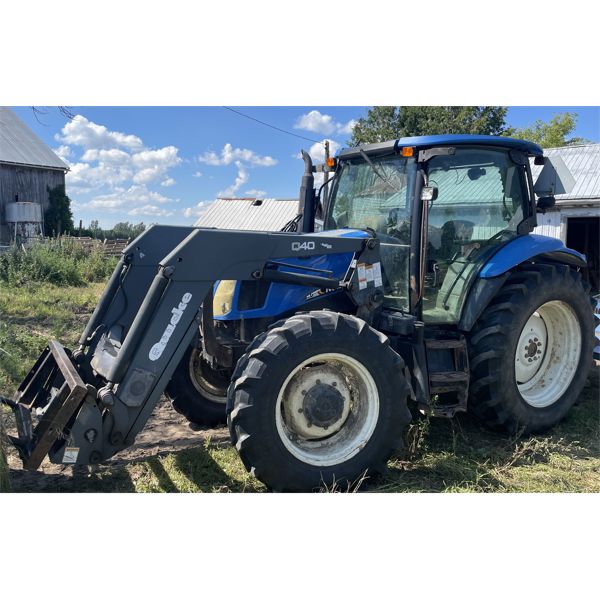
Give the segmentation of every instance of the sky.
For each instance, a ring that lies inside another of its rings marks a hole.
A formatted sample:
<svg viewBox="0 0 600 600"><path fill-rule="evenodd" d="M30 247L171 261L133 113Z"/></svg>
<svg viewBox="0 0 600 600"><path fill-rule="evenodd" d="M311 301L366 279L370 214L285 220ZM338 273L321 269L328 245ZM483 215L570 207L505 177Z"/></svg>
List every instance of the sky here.
<svg viewBox="0 0 600 600"><path fill-rule="evenodd" d="M121 221L172 224L192 224L216 197L294 198L298 195L303 166L299 153L301 149L308 150L315 160L323 160L323 140L329 140L332 153L347 145L354 121L367 113L368 107L232 107L236 110L296 135L286 134L244 117L222 107L69 107L75 118L70 120L55 107L39 107L43 114L34 113L30 107L12 107L20 118L70 166L66 181L76 225L82 220L85 228L93 220L98 220L101 227L108 228ZM536 119L549 120L555 114L567 111L579 113L576 135L600 143L600 121L598 107L509 107L507 124L517 127L530 126Z"/></svg>

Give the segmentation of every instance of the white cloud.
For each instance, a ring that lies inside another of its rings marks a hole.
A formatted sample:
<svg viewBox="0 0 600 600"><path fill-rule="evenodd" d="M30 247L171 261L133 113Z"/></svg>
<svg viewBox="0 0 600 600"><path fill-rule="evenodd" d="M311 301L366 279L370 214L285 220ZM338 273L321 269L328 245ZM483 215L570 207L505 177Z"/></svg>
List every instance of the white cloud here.
<svg viewBox="0 0 600 600"><path fill-rule="evenodd" d="M80 206L90 209L96 209L112 211L123 210L134 205L134 210L142 206L171 203L179 201L168 198L157 192L150 190L144 185L133 185L126 189L118 187L109 193L96 196L86 203ZM136 214L130 212L127 214Z"/></svg>
<svg viewBox="0 0 600 600"><path fill-rule="evenodd" d="M313 110L300 116L294 125L294 128L313 132L325 135L340 134L350 134L357 121L351 120L346 123L337 123L331 115L323 114L317 110Z"/></svg>
<svg viewBox="0 0 600 600"><path fill-rule="evenodd" d="M123 184L133 177L133 170L126 164L123 165L100 162L96 167L86 162L80 162L69 165L71 169L66 176L66 182L70 190L75 187L75 191L82 192L106 186L110 187Z"/></svg>
<svg viewBox="0 0 600 600"><path fill-rule="evenodd" d="M253 197L258 199L263 198L266 196L266 192L264 190L254 189L250 189L245 191L245 195L249 197Z"/></svg>
<svg viewBox="0 0 600 600"><path fill-rule="evenodd" d="M198 218L206 212L210 206L210 202L204 201L200 201L193 207L187 207L182 210L184 217L189 218L195 217Z"/></svg>
<svg viewBox="0 0 600 600"><path fill-rule="evenodd" d="M236 178L233 184L232 184L224 190L218 192L217 197L235 197L236 192L247 182L249 178L249 174L240 161L236 161L235 165L236 164L238 171Z"/></svg>
<svg viewBox="0 0 600 600"><path fill-rule="evenodd" d="M203 173L199 171L197 171L193 173L193 177L198 178L203 176Z"/></svg>
<svg viewBox="0 0 600 600"><path fill-rule="evenodd" d="M212 166L226 166L233 163L241 162L246 163L250 166L258 166L267 167L274 166L278 161L270 156L262 156L248 149L234 148L231 143L226 143L219 155L213 151L206 152L198 157L199 161Z"/></svg>
<svg viewBox="0 0 600 600"><path fill-rule="evenodd" d="M149 183L158 179L165 175L169 168L176 166L182 162L181 158L178 155L178 149L173 146L168 146L155 150L145 150L131 155L131 162L136 169L139 169L133 177L134 183Z"/></svg>
<svg viewBox="0 0 600 600"><path fill-rule="evenodd" d="M325 160L325 142L329 141L330 156L334 156L337 152L342 146L337 142L331 139L324 138L321 142L313 144L308 151L314 163L323 163ZM299 153L294 156L300 159L302 158L301 153Z"/></svg>
<svg viewBox="0 0 600 600"><path fill-rule="evenodd" d="M180 200L174 200L148 188L148 184L155 183L167 188L177 183L169 174L169 170L182 162L176 147L171 145L156 149L147 149L138 136L110 130L104 126L92 122L78 114L73 120L66 124L56 138L63 143L57 151L64 156L71 155L75 147L81 147L81 158L71 163L71 169L65 177L70 194L88 194L91 199L84 201L78 198L77 208L110 212L126 212L130 215L167 216L173 213L160 205Z"/></svg>
<svg viewBox="0 0 600 600"><path fill-rule="evenodd" d="M173 215L173 211L157 207L153 205L145 205L131 210L126 214L133 216L144 216L165 217Z"/></svg>
<svg viewBox="0 0 600 600"><path fill-rule="evenodd" d="M131 150L141 150L143 146L142 140L137 136L109 130L105 126L97 124L80 115L76 115L71 121L67 122L59 134L55 136L56 140L68 144L80 146L86 149L108 149L118 147L122 147Z"/></svg>
<svg viewBox="0 0 600 600"><path fill-rule="evenodd" d="M67 159L72 155L72 151L70 147L66 145L60 145L58 148L54 149L54 153L58 155L63 161L68 162Z"/></svg>
<svg viewBox="0 0 600 600"><path fill-rule="evenodd" d="M125 162L129 164L130 154L122 150L115 148L111 149L89 149L85 151L81 158L82 161L87 162L93 162L97 161L105 163L110 163L121 164Z"/></svg>

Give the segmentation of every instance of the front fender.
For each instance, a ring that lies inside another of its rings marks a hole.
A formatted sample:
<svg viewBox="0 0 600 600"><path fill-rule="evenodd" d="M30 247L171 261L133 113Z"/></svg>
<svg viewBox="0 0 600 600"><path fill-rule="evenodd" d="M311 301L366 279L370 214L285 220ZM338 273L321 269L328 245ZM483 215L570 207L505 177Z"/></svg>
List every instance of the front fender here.
<svg viewBox="0 0 600 600"><path fill-rule="evenodd" d="M560 239L534 234L530 234L515 238L500 248L485 264L479 273L479 277L485 279L497 277L507 272L511 269L525 261L535 257L544 258L581 267L588 267L585 255L566 247Z"/></svg>

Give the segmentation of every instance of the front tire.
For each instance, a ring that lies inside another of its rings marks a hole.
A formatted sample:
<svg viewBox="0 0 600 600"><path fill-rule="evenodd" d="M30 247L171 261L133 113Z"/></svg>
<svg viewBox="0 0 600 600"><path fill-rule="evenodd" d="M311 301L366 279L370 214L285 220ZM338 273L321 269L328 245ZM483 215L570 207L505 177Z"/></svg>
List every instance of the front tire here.
<svg viewBox="0 0 600 600"><path fill-rule="evenodd" d="M200 427L216 427L222 425L226 422L226 411L227 389L230 380L227 374L216 371L203 359L199 348L191 346L184 355L165 390L165 394L171 402L175 411L181 414L191 423Z"/></svg>
<svg viewBox="0 0 600 600"><path fill-rule="evenodd" d="M238 363L228 391L228 422L232 440L246 468L270 488L280 491L308 491L335 484L345 489L366 473L382 472L391 453L401 446L404 429L410 420L407 404L409 386L404 376L404 364L400 356L390 348L388 339L356 317L328 311L315 311L294 316L277 324L264 334L258 336Z"/></svg>
<svg viewBox="0 0 600 600"><path fill-rule="evenodd" d="M528 264L515 270L479 319L470 335L469 354L471 373L469 407L488 426L510 432L535 433L545 431L562 420L573 405L584 387L591 361L593 342L593 323L589 292L579 273L564 265Z"/></svg>

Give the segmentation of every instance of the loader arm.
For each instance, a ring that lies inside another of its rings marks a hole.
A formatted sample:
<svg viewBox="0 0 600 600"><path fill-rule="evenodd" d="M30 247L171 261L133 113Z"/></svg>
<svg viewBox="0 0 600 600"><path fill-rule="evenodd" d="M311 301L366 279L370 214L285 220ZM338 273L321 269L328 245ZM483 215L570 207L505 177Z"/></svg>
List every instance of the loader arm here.
<svg viewBox="0 0 600 600"><path fill-rule="evenodd" d="M373 238L333 235L232 231L185 227L153 226L127 247L80 339L80 347L72 354L53 341L16 392L13 404L20 438L14 440L26 468L37 469L47 452L52 462L82 464L102 462L133 443L137 434L144 426L187 348L196 334L202 317L202 302L211 294L215 281L222 279L245 280L282 277L297 284L344 288L360 310L369 310L381 303L382 293L373 286L359 285L356 267L358 261L369 264L379 261L379 241ZM306 257L325 254L351 254L355 257L342 281L326 277L269 269L269 263L291 257Z"/></svg>

